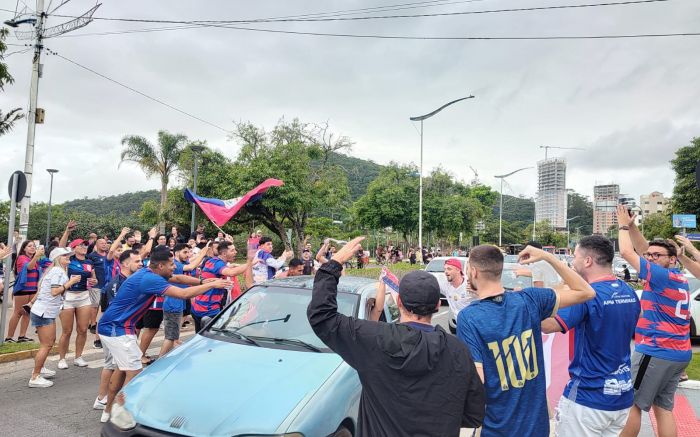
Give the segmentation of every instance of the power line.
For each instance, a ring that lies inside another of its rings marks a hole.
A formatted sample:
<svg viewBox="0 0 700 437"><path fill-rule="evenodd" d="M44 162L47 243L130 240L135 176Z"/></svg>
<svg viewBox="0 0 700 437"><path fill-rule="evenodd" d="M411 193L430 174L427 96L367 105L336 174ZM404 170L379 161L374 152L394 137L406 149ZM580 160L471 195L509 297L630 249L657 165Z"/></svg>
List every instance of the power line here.
<svg viewBox="0 0 700 437"><path fill-rule="evenodd" d="M407 15L392 15L357 17L304 18L262 19L234 20L172 20L102 17L93 17L94 20L143 23L170 24L248 24L290 22L311 22L372 20L377 19L396 19L470 15L483 14L542 11L549 10L578 9L599 7L618 6L667 2L672 0L627 0L616 2L592 3L572 5L561 5L519 8L510 8L474 11L451 12ZM54 15L60 17L74 18L70 16Z"/></svg>
<svg viewBox="0 0 700 437"><path fill-rule="evenodd" d="M56 52L46 48L47 52L64 60L76 66L81 68L133 92L162 105L178 112L184 115L230 134L231 131L224 128L218 125L203 119L176 107L157 98L151 96L145 93L107 76L62 55Z"/></svg>

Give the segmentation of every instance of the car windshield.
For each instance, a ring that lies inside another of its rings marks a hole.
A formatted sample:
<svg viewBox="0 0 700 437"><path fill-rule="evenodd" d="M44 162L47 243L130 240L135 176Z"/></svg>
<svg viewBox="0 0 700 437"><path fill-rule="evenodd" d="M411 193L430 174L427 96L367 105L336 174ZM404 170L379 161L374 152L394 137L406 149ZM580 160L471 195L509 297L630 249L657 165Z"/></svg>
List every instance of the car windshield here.
<svg viewBox="0 0 700 437"><path fill-rule="evenodd" d="M254 345L265 347L282 346L296 349L328 352L329 350L313 331L307 319L307 307L311 298L312 291L308 289L267 286L257 286L246 292L223 311L207 331L213 335L221 335ZM358 294L339 292L337 296L338 312L350 316L355 316L359 298Z"/></svg>
<svg viewBox="0 0 700 437"><path fill-rule="evenodd" d="M516 270L512 269L504 269L502 275L502 284L505 289L510 290L519 290L525 288L532 287L532 278L529 276L516 276Z"/></svg>
<svg viewBox="0 0 700 437"><path fill-rule="evenodd" d="M428 272L444 272L444 264L446 260L444 259L437 259L429 262L425 269Z"/></svg>

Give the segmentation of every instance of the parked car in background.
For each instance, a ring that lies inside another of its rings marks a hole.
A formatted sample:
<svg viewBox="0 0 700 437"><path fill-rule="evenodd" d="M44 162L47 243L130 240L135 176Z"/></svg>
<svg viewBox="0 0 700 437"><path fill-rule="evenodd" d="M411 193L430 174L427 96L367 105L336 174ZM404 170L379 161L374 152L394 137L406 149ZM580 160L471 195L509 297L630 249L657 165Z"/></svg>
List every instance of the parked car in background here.
<svg viewBox="0 0 700 437"><path fill-rule="evenodd" d="M436 257L429 262L424 269L425 271L430 273L434 276L440 281L440 278L446 279L444 273L444 265L447 260L452 258L456 258L461 262L462 266L462 271L466 274L466 268L468 261L468 257ZM444 299L446 298L441 290L441 298Z"/></svg>
<svg viewBox="0 0 700 437"><path fill-rule="evenodd" d="M315 335L307 319L306 310L311 298L314 277L302 276L274 280L255 286L232 302L201 331L186 343L160 358L129 383L123 390L124 400L114 405L111 419L103 428L102 436L285 436L289 437L318 436L348 437L355 434L361 390L358 374ZM376 294L376 280L345 276L340 279L337 299L339 312L365 319L369 311L367 300ZM388 292L383 319L395 321L399 310Z"/></svg>
<svg viewBox="0 0 700 437"><path fill-rule="evenodd" d="M624 280L624 266L626 265L630 273L630 281L637 282L639 279L638 271L628 264L623 258L619 257L615 257L613 261L613 271L615 275L619 278Z"/></svg>

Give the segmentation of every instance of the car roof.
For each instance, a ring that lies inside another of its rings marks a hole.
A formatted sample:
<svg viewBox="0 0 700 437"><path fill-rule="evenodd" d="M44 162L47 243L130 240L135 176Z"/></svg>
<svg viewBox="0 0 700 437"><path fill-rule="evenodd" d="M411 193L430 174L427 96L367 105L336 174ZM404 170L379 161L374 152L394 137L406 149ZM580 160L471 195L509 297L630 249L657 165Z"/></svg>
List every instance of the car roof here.
<svg viewBox="0 0 700 437"><path fill-rule="evenodd" d="M293 277L273 279L257 285L270 286L274 286L294 288L311 289L313 288L314 276L307 275ZM338 285L338 291L350 293L359 293L367 286L376 283L377 280L362 277L346 276L341 276Z"/></svg>

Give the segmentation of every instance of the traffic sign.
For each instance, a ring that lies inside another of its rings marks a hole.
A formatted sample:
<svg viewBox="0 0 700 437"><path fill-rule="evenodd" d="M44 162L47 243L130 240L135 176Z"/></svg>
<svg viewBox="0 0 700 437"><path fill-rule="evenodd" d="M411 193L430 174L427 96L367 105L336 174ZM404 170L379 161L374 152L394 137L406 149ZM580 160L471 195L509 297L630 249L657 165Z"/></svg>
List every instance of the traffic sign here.
<svg viewBox="0 0 700 437"><path fill-rule="evenodd" d="M18 175L17 182L17 189L15 199L16 202L20 202L24 198L26 191L27 186L27 182L26 177L24 173L20 171L15 171L11 176L9 180L8 189L8 194L11 200L12 199L13 189L13 178L16 173Z"/></svg>
<svg viewBox="0 0 700 437"><path fill-rule="evenodd" d="M687 238L692 241L700 241L700 234L698 233L690 233L686 235Z"/></svg>

